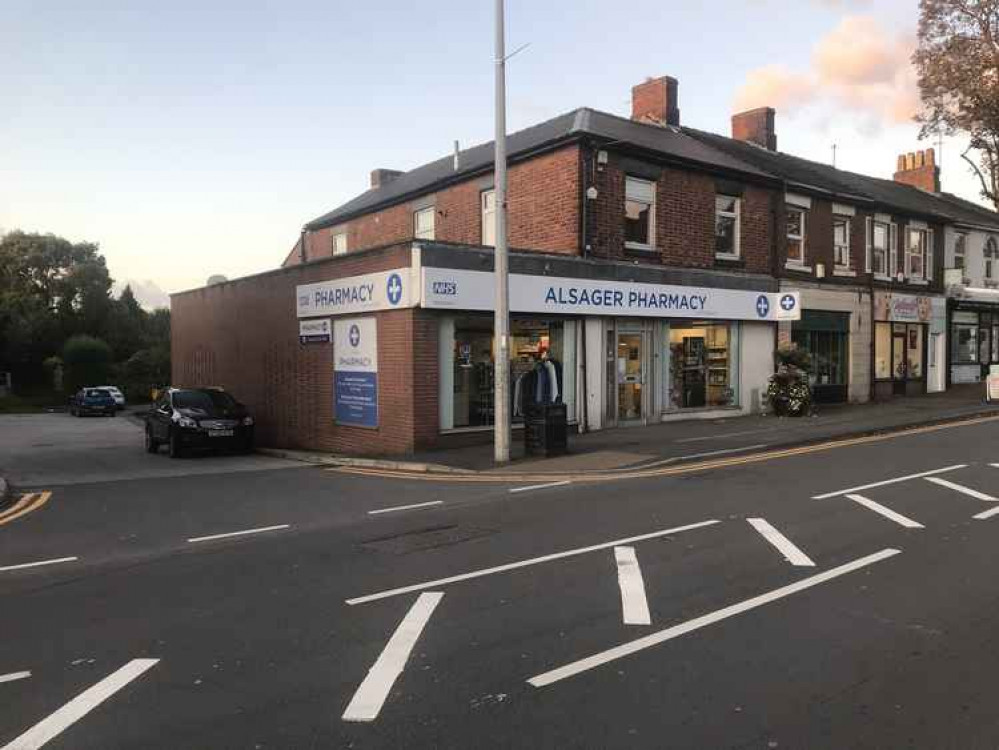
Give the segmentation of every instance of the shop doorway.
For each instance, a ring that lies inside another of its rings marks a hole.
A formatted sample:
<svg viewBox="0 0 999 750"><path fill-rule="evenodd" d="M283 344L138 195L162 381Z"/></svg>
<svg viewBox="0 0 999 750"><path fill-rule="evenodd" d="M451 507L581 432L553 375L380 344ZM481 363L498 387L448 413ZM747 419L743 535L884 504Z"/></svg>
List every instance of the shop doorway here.
<svg viewBox="0 0 999 750"><path fill-rule="evenodd" d="M648 408L649 341L647 328L642 321L621 321L608 327L607 333L607 420L610 425L625 426L646 424Z"/></svg>
<svg viewBox="0 0 999 750"><path fill-rule="evenodd" d="M908 370L906 356L907 339L904 326L895 325L892 340L893 395L906 395L906 381L908 377Z"/></svg>

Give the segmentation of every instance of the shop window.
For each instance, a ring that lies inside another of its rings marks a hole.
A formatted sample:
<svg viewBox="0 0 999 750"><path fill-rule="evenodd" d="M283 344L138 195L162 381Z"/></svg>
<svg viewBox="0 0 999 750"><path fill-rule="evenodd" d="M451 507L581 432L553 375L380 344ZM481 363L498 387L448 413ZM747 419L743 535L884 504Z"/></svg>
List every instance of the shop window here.
<svg viewBox="0 0 999 750"><path fill-rule="evenodd" d="M626 247L632 247L640 249L652 249L654 242L655 183L650 181L627 176L626 181L625 219L625 239Z"/></svg>
<svg viewBox="0 0 999 750"><path fill-rule="evenodd" d="M670 406L674 409L733 406L737 404L735 352L731 327L728 323L697 322L685 325L669 324Z"/></svg>
<svg viewBox="0 0 999 750"><path fill-rule="evenodd" d="M724 195L716 195L715 237L716 253L717 257L733 259L738 258L740 254L740 198Z"/></svg>
<svg viewBox="0 0 999 750"><path fill-rule="evenodd" d="M347 239L349 238L346 231L333 234L331 241L331 252L333 256L344 255L348 249Z"/></svg>
<svg viewBox="0 0 999 750"><path fill-rule="evenodd" d="M830 311L803 310L801 319L792 324L792 341L795 346L809 353L811 359L810 382L817 402L836 402L845 401L847 397L848 371L849 314Z"/></svg>
<svg viewBox="0 0 999 750"><path fill-rule="evenodd" d="M843 269L849 269L850 265L850 233L851 221L849 217L841 216L834 216L833 221L833 231L834 259L836 267Z"/></svg>
<svg viewBox="0 0 999 750"><path fill-rule="evenodd" d="M786 208L787 248L787 263L794 265L803 265L805 261L805 238L806 212L802 209L790 206Z"/></svg>
<svg viewBox="0 0 999 750"><path fill-rule="evenodd" d="M572 419L574 400L575 344L572 326L560 321L513 319L511 323L511 413L516 424L524 420L518 404L527 375L540 366L545 368L546 375L542 384L542 397L550 402L566 403ZM494 372L493 319L488 316L468 316L455 319L453 347L453 394L441 394L452 399L452 423L453 428L489 426L494 424Z"/></svg>
<svg viewBox="0 0 999 750"><path fill-rule="evenodd" d="M414 239L431 240L435 239L435 216L436 212L434 207L427 207L414 212Z"/></svg>
<svg viewBox="0 0 999 750"><path fill-rule="evenodd" d="M978 362L978 324L954 323L951 330L951 359L953 364L974 364Z"/></svg>
<svg viewBox="0 0 999 750"><path fill-rule="evenodd" d="M491 189L482 192L480 197L481 205L481 244L485 246L495 246L495 213L496 209L495 196L495 191Z"/></svg>

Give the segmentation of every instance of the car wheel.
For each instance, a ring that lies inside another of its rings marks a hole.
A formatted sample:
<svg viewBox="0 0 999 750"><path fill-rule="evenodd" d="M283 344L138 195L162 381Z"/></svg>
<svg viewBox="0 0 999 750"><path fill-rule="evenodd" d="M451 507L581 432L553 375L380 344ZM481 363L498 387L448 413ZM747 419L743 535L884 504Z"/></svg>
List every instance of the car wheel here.
<svg viewBox="0 0 999 750"><path fill-rule="evenodd" d="M159 445L157 441L153 438L151 429L148 426L145 431L145 447L147 452L154 454L158 452Z"/></svg>
<svg viewBox="0 0 999 750"><path fill-rule="evenodd" d="M183 455L183 449L180 443L179 437L175 431L171 431L169 439L169 454L171 458L181 458Z"/></svg>

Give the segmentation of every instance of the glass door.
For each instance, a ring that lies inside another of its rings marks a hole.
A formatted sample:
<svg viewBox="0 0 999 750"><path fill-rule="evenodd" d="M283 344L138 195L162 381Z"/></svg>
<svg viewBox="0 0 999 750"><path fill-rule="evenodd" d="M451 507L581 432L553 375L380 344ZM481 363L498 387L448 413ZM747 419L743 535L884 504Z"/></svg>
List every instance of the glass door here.
<svg viewBox="0 0 999 750"><path fill-rule="evenodd" d="M893 332L892 361L893 393L896 395L905 395L905 382L907 378L906 343L905 325L900 326L895 323Z"/></svg>
<svg viewBox="0 0 999 750"><path fill-rule="evenodd" d="M645 360L644 331L619 331L617 335L616 369L617 375L617 419L619 424L642 422L644 418L643 397L643 389L645 382Z"/></svg>

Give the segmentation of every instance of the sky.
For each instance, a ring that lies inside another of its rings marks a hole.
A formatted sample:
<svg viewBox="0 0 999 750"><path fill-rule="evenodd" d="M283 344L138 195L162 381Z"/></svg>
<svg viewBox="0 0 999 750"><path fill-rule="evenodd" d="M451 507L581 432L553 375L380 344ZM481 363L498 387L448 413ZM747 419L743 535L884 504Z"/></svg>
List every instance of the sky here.
<svg viewBox="0 0 999 750"><path fill-rule="evenodd" d="M278 267L304 224L366 190L372 168L410 169L450 153L456 138L465 147L493 139L493 0L369 1L322 0L158 0L3 0L0 6L0 232L22 229L99 243L118 288L130 282L145 306L168 305L167 293L202 286L213 273L233 278ZM530 44L507 63L508 130L512 132L583 105L628 116L631 86L653 75L677 77L682 124L728 134L731 113L756 106L775 106L779 150L828 163L835 143L838 167L891 178L898 154L937 144L917 141L915 75L909 63L918 15L917 0L714 0L708 3L649 0L507 0L507 50ZM943 189L979 201L975 179L961 160L959 139L943 141Z"/></svg>

